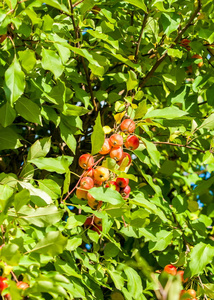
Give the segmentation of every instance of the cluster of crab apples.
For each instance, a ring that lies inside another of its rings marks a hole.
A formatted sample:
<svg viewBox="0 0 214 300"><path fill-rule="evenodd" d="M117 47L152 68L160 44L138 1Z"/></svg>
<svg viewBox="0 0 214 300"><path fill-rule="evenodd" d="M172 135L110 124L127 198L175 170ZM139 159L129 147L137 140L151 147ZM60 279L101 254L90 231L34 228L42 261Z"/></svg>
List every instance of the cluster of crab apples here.
<svg viewBox="0 0 214 300"><path fill-rule="evenodd" d="M78 199L82 199L87 200L89 206L93 209L98 209L102 206L102 202L95 199L90 193L90 189L94 187L98 187L102 186L106 188L110 188L119 192L124 199L129 197L131 191L128 178L115 177L115 174L105 167L101 166L97 166L93 156L87 153L79 156L79 165L84 171L82 175L80 180L79 185L76 190L76 195ZM120 129L123 134L117 133L113 133L110 137L105 139L102 147L99 153L104 156L109 155L120 166L125 163L125 166L129 166L131 163L131 157L129 153L123 151L124 145L127 150L134 150L138 148L139 144L139 140L137 136L133 134L135 130L135 122L130 119L125 119L120 125ZM86 220L85 226L90 226L92 230L99 231L97 230L102 230L101 226L100 219L93 217Z"/></svg>
<svg viewBox="0 0 214 300"><path fill-rule="evenodd" d="M165 272L174 276L179 275L182 283L186 283L188 280L188 278L184 279L184 270L177 270L177 269L174 265L170 264L164 267L164 272ZM196 295L196 291L194 289L190 289L186 290L182 289L180 293L180 300L197 300Z"/></svg>
<svg viewBox="0 0 214 300"><path fill-rule="evenodd" d="M8 283L8 279L6 277L0 276L0 296L2 292L7 288L8 288L9 284ZM29 287L28 283L22 281L18 281L16 284L17 288L23 290L27 289ZM9 294L5 294L4 297L4 299L11 299Z"/></svg>

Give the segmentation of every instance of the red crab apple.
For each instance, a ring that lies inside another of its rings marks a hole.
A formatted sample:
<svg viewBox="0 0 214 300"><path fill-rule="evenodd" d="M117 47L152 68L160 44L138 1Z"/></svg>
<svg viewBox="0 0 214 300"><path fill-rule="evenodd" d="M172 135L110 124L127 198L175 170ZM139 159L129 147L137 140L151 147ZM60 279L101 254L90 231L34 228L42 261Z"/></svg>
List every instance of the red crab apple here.
<svg viewBox="0 0 214 300"><path fill-rule="evenodd" d="M134 150L138 148L139 144L139 139L134 135L129 135L126 140L125 145L126 148L132 150Z"/></svg>
<svg viewBox="0 0 214 300"><path fill-rule="evenodd" d="M174 265L170 264L168 266L167 264L164 268L164 271L169 274L174 275L176 275L177 271L177 269Z"/></svg>
<svg viewBox="0 0 214 300"><path fill-rule="evenodd" d="M80 182L80 187L87 190L91 189L94 185L94 182L92 178L90 177L83 177Z"/></svg>
<svg viewBox="0 0 214 300"><path fill-rule="evenodd" d="M110 152L112 147L109 141L109 139L105 139L104 143L100 151L99 152L100 154L105 155L109 153Z"/></svg>
<svg viewBox="0 0 214 300"><path fill-rule="evenodd" d="M130 165L132 160L130 155L128 153L124 152L123 151L122 159L116 163L119 165L121 165L123 161L126 157L128 157L128 161L127 166L129 166Z"/></svg>
<svg viewBox="0 0 214 300"><path fill-rule="evenodd" d="M5 289L9 286L8 285L7 278L5 278L1 276L0 277L0 293Z"/></svg>
<svg viewBox="0 0 214 300"><path fill-rule="evenodd" d="M20 289L24 290L28 288L29 286L26 282L20 281L18 282L17 283L17 288Z"/></svg>
<svg viewBox="0 0 214 300"><path fill-rule="evenodd" d="M119 176L116 180L117 185L121 188L122 188L126 187L129 183L129 179L127 178L119 178Z"/></svg>
<svg viewBox="0 0 214 300"><path fill-rule="evenodd" d="M100 181L98 182L103 182L107 180L108 180L109 176L109 170L107 168L100 166L98 166L94 171L94 176L95 180Z"/></svg>
<svg viewBox="0 0 214 300"><path fill-rule="evenodd" d="M123 120L120 126L121 130L124 132L133 133L135 130L135 122L133 120L129 119L124 119L126 120Z"/></svg>
<svg viewBox="0 0 214 300"><path fill-rule="evenodd" d="M122 158L123 153L123 149L120 147L114 147L110 152L110 157L115 160L118 161L120 161Z"/></svg>
<svg viewBox="0 0 214 300"><path fill-rule="evenodd" d="M102 231L102 225L100 226L97 225L91 228L91 229L96 232L100 235Z"/></svg>
<svg viewBox="0 0 214 300"><path fill-rule="evenodd" d="M121 189L120 192L121 196L124 198L128 198L131 191L131 189L129 185L127 185L127 186Z"/></svg>
<svg viewBox="0 0 214 300"><path fill-rule="evenodd" d="M79 159L79 164L81 168L86 169L90 168L92 167L94 163L94 159L93 156L92 156L89 154L84 154L80 156Z"/></svg>
<svg viewBox="0 0 214 300"><path fill-rule="evenodd" d="M185 283L188 281L188 278L184 279L184 275L183 277L184 273L184 270L179 270L178 272L177 270L177 275L180 275L181 280L184 284Z"/></svg>
<svg viewBox="0 0 214 300"><path fill-rule="evenodd" d="M109 141L112 147L116 147L124 145L123 144L123 137L119 134L114 134L110 136Z"/></svg>

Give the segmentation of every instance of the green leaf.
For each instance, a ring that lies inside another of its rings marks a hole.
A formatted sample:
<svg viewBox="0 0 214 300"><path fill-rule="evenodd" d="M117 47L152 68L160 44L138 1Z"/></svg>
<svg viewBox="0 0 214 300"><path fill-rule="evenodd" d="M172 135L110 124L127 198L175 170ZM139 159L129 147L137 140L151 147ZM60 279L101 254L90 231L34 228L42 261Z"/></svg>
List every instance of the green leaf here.
<svg viewBox="0 0 214 300"><path fill-rule="evenodd" d="M16 112L11 106L8 102L7 103L3 105L0 109L0 124L4 127L6 127L13 123L14 119L15 121L16 116Z"/></svg>
<svg viewBox="0 0 214 300"><path fill-rule="evenodd" d="M49 70L50 71L54 74L55 78L56 79L62 75L64 68L62 62L60 58L55 51L46 49L42 49L42 66L45 70Z"/></svg>
<svg viewBox="0 0 214 300"><path fill-rule="evenodd" d="M103 145L105 139L105 135L102 124L101 125L100 111L95 121L95 124L93 128L93 132L91 136L91 140L92 148L91 154L93 155L99 152L101 149Z"/></svg>
<svg viewBox="0 0 214 300"><path fill-rule="evenodd" d="M19 246L15 244L10 243L3 246L5 247L2 248L0 253L1 259L2 260L9 265L14 266L18 266L21 255L19 250Z"/></svg>
<svg viewBox="0 0 214 300"><path fill-rule="evenodd" d="M66 143L73 153L74 155L76 151L76 147L77 143L75 138L70 129L71 128L69 128L65 125L63 121L60 124L60 132L61 136L65 143Z"/></svg>
<svg viewBox="0 0 214 300"><path fill-rule="evenodd" d="M214 127L214 113L212 114L206 119L204 121L198 128L199 129L204 128L209 129L213 129Z"/></svg>
<svg viewBox="0 0 214 300"><path fill-rule="evenodd" d="M51 140L48 136L48 138L44 138L36 141L30 148L28 155L28 160L40 157L45 157L50 150L51 144Z"/></svg>
<svg viewBox="0 0 214 300"><path fill-rule="evenodd" d="M0 150L11 149L16 149L22 146L21 142L19 140L20 136L14 131L10 128L8 127L6 128L0 129Z"/></svg>
<svg viewBox="0 0 214 300"><path fill-rule="evenodd" d="M131 69L129 72L128 70L128 79L126 83L127 87L127 91L129 91L133 89L138 85L138 81L137 76Z"/></svg>
<svg viewBox="0 0 214 300"><path fill-rule="evenodd" d="M84 0L84 1L80 9L80 13L83 15L88 11L92 9L95 4L95 1L93 0Z"/></svg>
<svg viewBox="0 0 214 300"><path fill-rule="evenodd" d="M33 224L39 227L46 227L50 225L54 224L58 222L62 219L63 212L64 213L62 209L61 211L54 205L49 205L51 206L44 207L40 207L36 209L27 206L23 206L18 212L19 216L19 222L23 223L24 224Z"/></svg>
<svg viewBox="0 0 214 300"><path fill-rule="evenodd" d="M61 253L62 253L66 246L67 242L67 238L62 235L59 231L51 231L47 233L46 236L39 241L32 250L28 251L31 252L37 252L37 253L49 255L54 257L55 256Z"/></svg>
<svg viewBox="0 0 214 300"><path fill-rule="evenodd" d="M52 203L52 200L50 196L45 192L39 189L34 187L31 183L23 182L20 181L19 183L23 189L28 189L30 193L31 197L31 200L38 206L45 206Z"/></svg>
<svg viewBox="0 0 214 300"><path fill-rule="evenodd" d="M181 58L183 54L183 52L177 49L169 48L167 52L169 56L174 57L176 57Z"/></svg>
<svg viewBox="0 0 214 300"><path fill-rule="evenodd" d="M44 179L42 180L38 180L38 182L40 189L46 192L52 199L56 199L60 198L61 194L61 188L59 184L53 180L51 179Z"/></svg>
<svg viewBox="0 0 214 300"><path fill-rule="evenodd" d="M26 205L30 200L30 192L26 189L24 189L19 192L20 193L15 194L14 201L14 206L17 213L24 205Z"/></svg>
<svg viewBox="0 0 214 300"><path fill-rule="evenodd" d="M45 158L43 157L35 158L28 161L36 165L39 169L43 169L51 172L55 172L59 174L63 174L67 172L68 168L70 165L73 159L73 157L68 158L63 156L59 156L56 158Z"/></svg>
<svg viewBox="0 0 214 300"><path fill-rule="evenodd" d="M89 110L82 106L78 106L66 103L64 106L63 114L66 116L80 116L84 115L89 112Z"/></svg>
<svg viewBox="0 0 214 300"><path fill-rule="evenodd" d="M106 258L115 257L119 254L120 250L112 243L107 243L104 249L104 254Z"/></svg>
<svg viewBox="0 0 214 300"><path fill-rule="evenodd" d="M168 107L161 109L156 109L152 111L147 112L145 116L144 115L144 119L151 118L161 118L172 119L181 117L188 114L186 111L183 111L178 108L174 106L170 107Z"/></svg>
<svg viewBox="0 0 214 300"><path fill-rule="evenodd" d="M21 97L16 103L15 108L18 114L19 114L25 119L30 122L36 123L40 125L41 125L41 118L40 107L35 103L29 99L24 97Z"/></svg>
<svg viewBox="0 0 214 300"><path fill-rule="evenodd" d="M119 50L119 44L118 40L115 40L106 34L99 32L95 30L96 31L92 30L88 30L88 32L89 34L97 39L100 39L108 43L114 48L118 50Z"/></svg>
<svg viewBox="0 0 214 300"><path fill-rule="evenodd" d="M20 64L16 56L15 57L12 63L5 73L5 86L4 88L7 99L9 100L12 106L14 102L18 100L19 97L23 94L25 87L25 75L21 68Z"/></svg>
<svg viewBox="0 0 214 300"><path fill-rule="evenodd" d="M139 119L143 117L144 117L145 113L146 115L147 109L147 105L146 100L142 100L144 101L141 101L138 105L137 109L135 111L135 115L134 119Z"/></svg>
<svg viewBox="0 0 214 300"><path fill-rule="evenodd" d="M95 187L91 189L90 190L90 194L97 200L110 203L114 205L121 204L125 203L124 199L122 197L119 192L115 191L117 190L112 190L111 188Z"/></svg>
<svg viewBox="0 0 214 300"><path fill-rule="evenodd" d="M190 254L189 268L191 273L191 277L197 274L199 274L203 273L206 266L208 264L212 262L214 255L214 247L211 246L211 245L200 242L200 243L195 246L194 247L191 251Z"/></svg>
<svg viewBox="0 0 214 300"><path fill-rule="evenodd" d="M124 271L126 275L128 280L127 287L129 292L134 299L139 299L139 298L143 291L141 278L138 274L133 268L125 266Z"/></svg>
<svg viewBox="0 0 214 300"><path fill-rule="evenodd" d="M114 270L113 271L109 269L107 269L107 271L109 274L114 283L115 287L119 290L121 290L123 288L124 284L124 279L118 271Z"/></svg>
<svg viewBox="0 0 214 300"><path fill-rule="evenodd" d="M147 8L143 0L124 0L127 2L141 9L145 12L147 13Z"/></svg>
<svg viewBox="0 0 214 300"><path fill-rule="evenodd" d="M149 244L149 249L150 253L154 251L162 251L170 244L171 244L173 236L173 232L171 231L162 230L158 232L156 236L157 240L156 242L150 241Z"/></svg>
<svg viewBox="0 0 214 300"><path fill-rule="evenodd" d="M56 0L49 0L45 1L46 4L51 6L61 11L65 12L65 13L70 15L71 13L69 9L63 4ZM45 2L42 0L38 0L43 3Z"/></svg>
<svg viewBox="0 0 214 300"><path fill-rule="evenodd" d="M7 185L5 183L4 185L0 185L0 210L4 210L13 194L13 189Z"/></svg>
<svg viewBox="0 0 214 300"><path fill-rule="evenodd" d="M33 50L27 49L23 51L20 51L18 52L21 64L24 69L28 72L34 69L35 63L36 65L36 61L35 52Z"/></svg>
<svg viewBox="0 0 214 300"><path fill-rule="evenodd" d="M147 151L153 162L155 164L160 168L160 152L158 151L156 145L151 142L150 142L147 140L141 137L140 138L146 146Z"/></svg>
<svg viewBox="0 0 214 300"><path fill-rule="evenodd" d="M205 193L205 191L209 189L214 182L214 176L212 176L212 177L199 183L193 191L193 193L201 195L201 194Z"/></svg>

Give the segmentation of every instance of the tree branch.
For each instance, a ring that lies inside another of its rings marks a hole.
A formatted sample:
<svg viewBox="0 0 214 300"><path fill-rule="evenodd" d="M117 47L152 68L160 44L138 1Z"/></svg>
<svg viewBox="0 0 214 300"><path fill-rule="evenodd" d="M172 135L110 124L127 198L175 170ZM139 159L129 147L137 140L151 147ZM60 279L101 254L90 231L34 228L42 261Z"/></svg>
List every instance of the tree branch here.
<svg viewBox="0 0 214 300"><path fill-rule="evenodd" d="M137 61L139 51L140 45L142 38L143 32L145 28L147 21L148 17L148 13L145 13L142 26L141 29L141 30L137 44L136 50L135 53L135 60Z"/></svg>
<svg viewBox="0 0 214 300"><path fill-rule="evenodd" d="M198 148L192 147L187 145L179 144L168 142L154 141L153 143L157 145L162 144L170 145L173 146L182 147L198 151L203 153L207 153L206 152L205 150L202 150Z"/></svg>
<svg viewBox="0 0 214 300"><path fill-rule="evenodd" d="M171 44L170 48L174 48L176 43L180 40L184 32L191 26L192 22L197 15L198 13L201 9L201 0L197 0L198 4L197 8L196 9L193 13L189 19L189 20L183 29L180 30L172 45ZM166 57L168 55L166 50L163 55L159 58L153 66L152 68L145 76L142 80L139 86L140 88L144 87L144 86L147 82L153 75L156 70L162 62Z"/></svg>
<svg viewBox="0 0 214 300"><path fill-rule="evenodd" d="M75 7L84 1L85 0L79 0L81 1L77 1L77 2L73 4L73 7Z"/></svg>

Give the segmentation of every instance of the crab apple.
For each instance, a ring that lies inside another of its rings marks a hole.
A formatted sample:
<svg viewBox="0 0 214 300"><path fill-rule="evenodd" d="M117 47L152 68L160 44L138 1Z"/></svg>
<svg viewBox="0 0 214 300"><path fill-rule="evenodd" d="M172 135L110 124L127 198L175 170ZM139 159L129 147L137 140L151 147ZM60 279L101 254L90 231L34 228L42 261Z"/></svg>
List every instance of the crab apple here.
<svg viewBox="0 0 214 300"><path fill-rule="evenodd" d="M91 216L92 217L87 217L86 221L84 222L84 226L87 227L89 227L93 225L93 217Z"/></svg>
<svg viewBox="0 0 214 300"><path fill-rule="evenodd" d="M100 166L99 166L95 169L94 174L95 181L96 180L100 182L103 182L107 180L108 180L109 176L109 170L107 168Z"/></svg>
<svg viewBox="0 0 214 300"><path fill-rule="evenodd" d="M94 173L94 169L93 168L89 168L86 172L85 170L84 176L86 177L90 177L93 178Z"/></svg>
<svg viewBox="0 0 214 300"><path fill-rule="evenodd" d="M115 187L115 190L119 192L120 191L120 187L118 185L115 181L110 181L106 184L105 188L106 186L107 188L109 187L112 188L110 187Z"/></svg>
<svg viewBox="0 0 214 300"><path fill-rule="evenodd" d="M88 199L88 203L89 207L92 207L90 208L98 210L102 205L102 201L99 201L93 198L94 199L90 198L92 199Z"/></svg>
<svg viewBox="0 0 214 300"><path fill-rule="evenodd" d="M192 56L192 58L197 59L202 59L202 56L201 56L197 54L196 54ZM202 61L198 63L198 67L202 67L203 65L203 61Z"/></svg>
<svg viewBox="0 0 214 300"><path fill-rule="evenodd" d="M131 191L131 189L129 185L126 186L120 190L120 193L123 198L128 198Z"/></svg>
<svg viewBox="0 0 214 300"><path fill-rule="evenodd" d="M183 277L184 273L184 271L183 270L179 270L178 272L177 270L177 275L179 275L181 279L182 282L185 283L188 281L188 278L184 279L184 275Z"/></svg>
<svg viewBox="0 0 214 300"><path fill-rule="evenodd" d="M76 197L79 199L86 200L87 198L87 194L88 192L87 191L80 188L77 188L76 191Z"/></svg>
<svg viewBox="0 0 214 300"><path fill-rule="evenodd" d="M80 187L87 190L91 189L94 185L94 180L90 177L83 177L80 182Z"/></svg>
<svg viewBox="0 0 214 300"><path fill-rule="evenodd" d="M102 185L104 183L102 181L94 180L94 186L98 187Z"/></svg>
<svg viewBox="0 0 214 300"><path fill-rule="evenodd" d="M109 139L105 139L104 143L100 151L99 152L100 154L105 155L109 153L110 152L112 147L111 146Z"/></svg>
<svg viewBox="0 0 214 300"><path fill-rule="evenodd" d="M139 139L134 135L129 135L126 140L125 145L125 147L131 150L134 150L138 148L139 144Z"/></svg>
<svg viewBox="0 0 214 300"><path fill-rule="evenodd" d="M18 283L16 284L18 289L20 289L24 290L28 288L29 287L28 283L22 281L18 281L20 282L16 282Z"/></svg>
<svg viewBox="0 0 214 300"><path fill-rule="evenodd" d="M118 161L120 161L122 158L123 153L123 149L120 147L114 147L110 152L110 157L115 160Z"/></svg>
<svg viewBox="0 0 214 300"><path fill-rule="evenodd" d="M0 292L1 292L8 287L8 285L7 278L5 278L1 276L0 277Z"/></svg>
<svg viewBox="0 0 214 300"><path fill-rule="evenodd" d="M117 185L121 188L122 188L126 187L129 183L129 179L127 178L117 178L116 181Z"/></svg>
<svg viewBox="0 0 214 300"><path fill-rule="evenodd" d="M176 275L177 271L177 269L174 265L170 264L168 266L167 264L164 268L164 271L169 274L174 275Z"/></svg>
<svg viewBox="0 0 214 300"><path fill-rule="evenodd" d="M124 152L123 151L122 159L116 163L119 165L121 165L123 161L127 156L128 158L128 162L127 166L129 166L130 165L132 160L130 155L128 153Z"/></svg>
<svg viewBox="0 0 214 300"><path fill-rule="evenodd" d="M188 289L187 291L187 295L188 294L193 297L196 297L196 291L192 289Z"/></svg>
<svg viewBox="0 0 214 300"><path fill-rule="evenodd" d="M121 130L125 132L132 133L135 131L135 122L131 119L127 119L123 120L123 121L120 126Z"/></svg>
<svg viewBox="0 0 214 300"><path fill-rule="evenodd" d="M89 154L84 154L80 156L79 159L79 164L81 168L86 169L90 168L92 167L94 163L94 159L93 156L92 156Z"/></svg>
<svg viewBox="0 0 214 300"><path fill-rule="evenodd" d="M110 136L109 141L111 146L114 147L122 146L123 144L123 137L119 134L114 134Z"/></svg>
<svg viewBox="0 0 214 300"><path fill-rule="evenodd" d="M91 229L96 232L100 235L102 231L102 225L100 226L97 225L91 228Z"/></svg>
<svg viewBox="0 0 214 300"><path fill-rule="evenodd" d="M94 223L99 226L103 225L102 224L102 219L95 216L94 217Z"/></svg>

